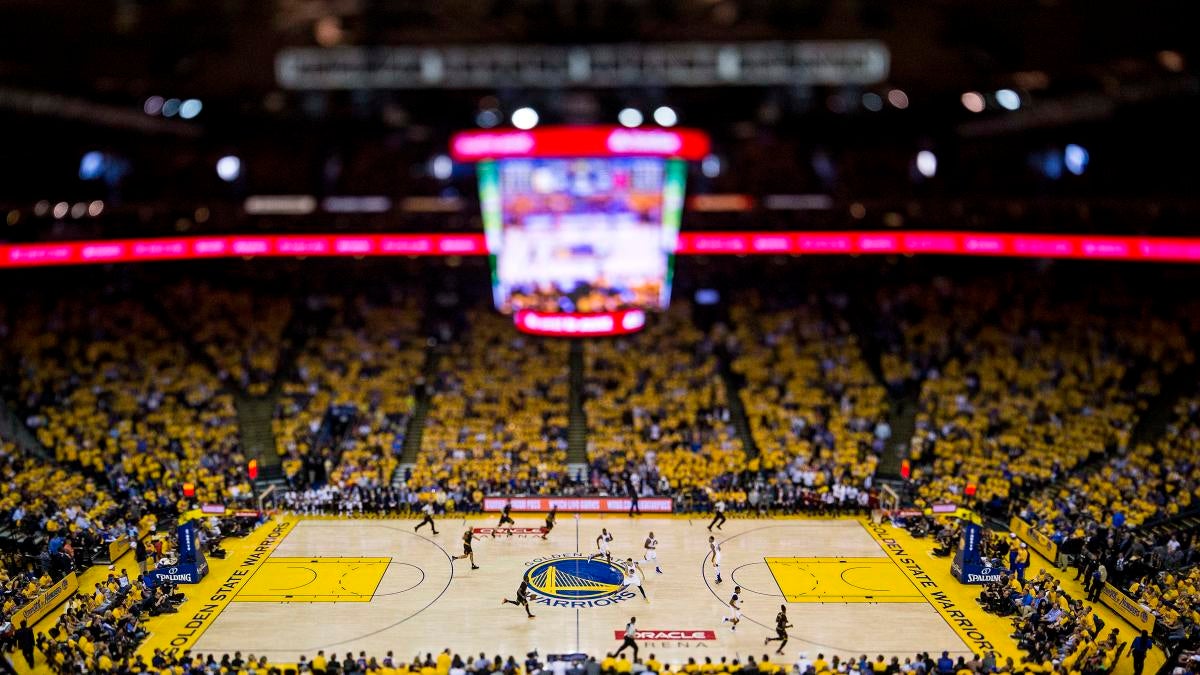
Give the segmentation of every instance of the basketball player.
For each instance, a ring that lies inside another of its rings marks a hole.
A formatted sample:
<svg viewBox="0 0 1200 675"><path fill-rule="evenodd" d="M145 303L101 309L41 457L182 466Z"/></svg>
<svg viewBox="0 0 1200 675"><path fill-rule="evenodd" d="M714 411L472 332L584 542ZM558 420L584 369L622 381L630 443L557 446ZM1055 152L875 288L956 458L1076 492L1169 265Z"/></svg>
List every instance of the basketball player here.
<svg viewBox="0 0 1200 675"><path fill-rule="evenodd" d="M557 510L557 506L554 506L548 514L546 518L543 534L541 538L545 540L552 529L554 528L556 519Z"/></svg>
<svg viewBox="0 0 1200 675"><path fill-rule="evenodd" d="M632 648L633 652L633 662L638 662L638 646L635 641L636 631L635 627L636 617L631 617L624 632L623 641L621 647L615 652L614 657L619 657L626 648Z"/></svg>
<svg viewBox="0 0 1200 675"><path fill-rule="evenodd" d="M709 536L710 554L712 558L712 564L716 571L715 583L719 584L722 583L721 566L720 568L721 558L721 551L719 543L716 542L715 537Z"/></svg>
<svg viewBox="0 0 1200 675"><path fill-rule="evenodd" d="M510 525L515 525L515 521L511 517L511 501L506 501L506 502L501 514L497 529L503 528L506 523ZM511 529L508 534L511 536ZM494 537L497 532L493 532Z"/></svg>
<svg viewBox="0 0 1200 675"><path fill-rule="evenodd" d="M528 600L529 602L528 584L527 580L522 579L517 592L515 600L510 600L506 598L502 600L502 604L512 604L524 607L529 619L536 618L530 611Z"/></svg>
<svg viewBox="0 0 1200 675"><path fill-rule="evenodd" d="M792 626L788 621L786 614L786 605L780 605L780 611L777 615L776 620L776 638L764 638L764 645L768 644L772 641L780 641L781 643L778 649L775 653L778 655L782 654L789 637L786 629Z"/></svg>
<svg viewBox="0 0 1200 675"><path fill-rule="evenodd" d="M723 618L723 622L727 622L731 623L731 631L736 631L736 625L741 621L742 613L740 607L740 586L735 586L733 594L728 602L729 614Z"/></svg>
<svg viewBox="0 0 1200 675"><path fill-rule="evenodd" d="M475 538L471 529L467 529L463 535L463 555L453 557L452 562L459 559L469 559L471 563L471 570L480 569L475 563L473 556L472 540Z"/></svg>
<svg viewBox="0 0 1200 675"><path fill-rule="evenodd" d="M656 550L658 543L653 532L650 532L644 543L644 559L648 564L653 561L655 566L655 570L658 575L663 573L657 561L657 554Z"/></svg>
<svg viewBox="0 0 1200 675"><path fill-rule="evenodd" d="M726 507L725 502L719 498L713 505L714 511L714 517L707 529L711 532L714 525L720 530L722 525L727 521L726 517L724 514Z"/></svg>
<svg viewBox="0 0 1200 675"><path fill-rule="evenodd" d="M640 565L631 558L628 558L622 566L623 570L623 586L627 588L635 585L641 594L648 602L648 598L642 586L642 580L638 577L641 572Z"/></svg>
<svg viewBox="0 0 1200 675"><path fill-rule="evenodd" d="M427 501L422 507L423 519L414 529L414 531L419 531L420 527L428 524L431 528L433 534L436 535L438 534L433 518L434 510L433 504Z"/></svg>
<svg viewBox="0 0 1200 675"><path fill-rule="evenodd" d="M607 561L611 562L611 553L609 549L609 545L613 539L612 535L608 532L606 528L602 528L602 533L596 539L597 552L589 555L588 560L589 562L599 557L604 557Z"/></svg>

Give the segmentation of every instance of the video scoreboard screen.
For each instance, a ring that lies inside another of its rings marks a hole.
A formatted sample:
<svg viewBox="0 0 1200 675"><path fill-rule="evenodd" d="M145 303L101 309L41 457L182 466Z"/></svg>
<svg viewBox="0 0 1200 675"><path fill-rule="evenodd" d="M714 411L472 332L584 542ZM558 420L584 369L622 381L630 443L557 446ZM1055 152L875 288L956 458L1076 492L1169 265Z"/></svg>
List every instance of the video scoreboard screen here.
<svg viewBox="0 0 1200 675"><path fill-rule="evenodd" d="M679 228L686 168L683 161L656 157L504 158L482 162L478 167L485 234L492 265L495 307L506 314L526 310L548 313L592 313L665 308L669 301L673 257Z"/></svg>

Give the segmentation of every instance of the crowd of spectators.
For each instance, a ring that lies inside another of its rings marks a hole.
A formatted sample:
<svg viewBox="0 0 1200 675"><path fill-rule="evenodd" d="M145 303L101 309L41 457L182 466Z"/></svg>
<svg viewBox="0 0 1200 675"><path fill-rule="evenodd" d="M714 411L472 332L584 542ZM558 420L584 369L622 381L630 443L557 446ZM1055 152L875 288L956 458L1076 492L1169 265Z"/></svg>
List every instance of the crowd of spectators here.
<svg viewBox="0 0 1200 675"><path fill-rule="evenodd" d="M1056 297L1037 285L1045 279L1003 279L955 284L945 279L896 289L880 301L881 315L896 328L896 338L882 358L884 378L895 391L911 385L919 388L916 428L912 441L913 477L926 501L955 501L963 497L967 484L976 486L979 502L999 511L1010 497L1024 497L1035 487L1060 480L1086 460L1128 448L1130 435L1140 413L1160 388L1161 377L1192 357L1179 322L1165 320L1140 309L1134 301L1115 291L1101 299L1082 292L1078 296Z"/></svg>
<svg viewBox="0 0 1200 675"><path fill-rule="evenodd" d="M84 657L77 647L70 652L82 663L104 663L106 672L140 674L167 672L200 675L227 673L241 675L725 675L1015 675L1051 673L1108 674L1122 645L1115 629L1100 636L1085 619L1074 629L1063 648L1034 657L1017 660L988 651L955 658L944 652L939 655L921 651L910 656L828 655L822 652L799 652L794 662L774 661L770 655L698 656L674 662L649 654L644 658L607 653L603 658L581 654L543 656L535 651L522 656L456 654L447 649L437 653L416 654L410 658L398 658L391 650L385 655L347 652L343 655L322 650L313 655L300 655L295 661L286 663L239 652L221 655L185 652L174 656L157 649L150 658L138 655L113 659L106 644L100 647L89 641L88 647L97 657ZM1196 673L1196 661L1190 654L1182 656L1180 675ZM1045 620L1047 611L1019 623Z"/></svg>
<svg viewBox="0 0 1200 675"><path fill-rule="evenodd" d="M724 492L739 487L739 475L746 470L746 454L732 422L725 386L718 371L717 340L696 328L689 318L690 306L679 301L641 333L616 339L591 341L586 344L585 408L589 433L587 453L593 489L623 494L632 489L642 494L685 492L699 488Z"/></svg>
<svg viewBox="0 0 1200 675"><path fill-rule="evenodd" d="M120 672L124 664L134 663L136 651L148 634L143 618L174 612L187 597L170 584L149 585L143 575L132 578L127 570L109 571L106 578L89 589L82 589L67 599L63 612L48 630L38 635L37 647L54 673L95 672Z"/></svg>
<svg viewBox="0 0 1200 675"><path fill-rule="evenodd" d="M1127 452L1116 454L1091 472L1073 476L1034 495L1017 513L1060 547L1060 563L1078 566L1081 576L1102 575L1102 580L1120 589L1155 615L1158 636L1175 643L1196 635L1200 620L1200 555L1196 547L1197 527L1172 525L1178 515L1191 512L1200 494L1200 467L1196 466L1200 450L1200 396L1185 396L1175 404L1174 416L1163 435L1154 445L1142 444Z"/></svg>
<svg viewBox="0 0 1200 675"><path fill-rule="evenodd" d="M465 327L444 349L435 377L420 450L408 484L410 490L432 493L439 489L463 495L467 500L453 505L463 511L478 507L485 493L555 493L568 479L566 465L569 381L568 345L565 341L531 337L515 333L510 319L488 310L470 310Z"/></svg>
<svg viewBox="0 0 1200 675"><path fill-rule="evenodd" d="M222 502L250 497L244 474L245 459L239 449L234 401L208 369L188 358L187 350L140 302L97 295L59 300L48 308L30 301L21 322L14 325L4 347L18 379L11 399L43 446L62 464L104 482L115 500L151 511L175 509L182 482L194 482L199 500Z"/></svg>
<svg viewBox="0 0 1200 675"><path fill-rule="evenodd" d="M1109 673L1130 637L1122 637L1118 627L1105 632L1105 621L1082 599L1072 598L1059 581L1046 570L1022 580L1015 574L1004 572L997 581L987 584L980 595L979 602L987 611L1012 618L1014 637L1038 672L1082 672ZM1144 660L1145 649L1141 653Z"/></svg>
<svg viewBox="0 0 1200 675"><path fill-rule="evenodd" d="M172 313L197 305L181 323L219 370L195 362L187 348L143 302L101 293L21 307L21 322L0 321L0 356L11 369L6 396L57 463L45 462L5 446L0 454L0 515L31 547L0 565L5 618L71 569L86 567L112 542L149 531L159 516L185 509L181 484L194 483L196 502L234 503L250 499L230 385L260 396L280 376L274 431L290 487L275 503L297 513L411 514L428 500L440 511L478 509L485 494L604 492L612 494L701 494L740 509L861 509L871 505L878 459L890 438L886 392L915 391L918 409L910 459L920 501L960 500L972 484L985 510L1018 514L1061 547L1060 564L1075 565L1090 589L1097 573L1154 612L1162 638L1176 643L1194 637L1200 621L1200 588L1195 529L1151 527L1193 509L1200 490L1200 395L1182 398L1161 440L1131 446L1132 429L1171 371L1193 360L1182 323L1134 310L1119 293L1098 310L1094 298L1035 295L1022 282L976 283L938 280L880 294L878 320L894 325L893 341L884 341L881 386L848 319L845 296L830 294L780 306L749 295L732 304L731 326L700 330L681 301L635 336L584 343L583 398L589 433L587 477L582 485L568 475L569 343L516 334L507 318L488 310L471 310L458 334L438 345L426 343L421 304L408 297L330 299L329 323L297 354L294 368L278 374L280 347L293 303L197 285L173 287L165 304ZM992 589L992 609L1018 616L1017 636L1040 664L1069 663L1078 671L1101 670L1113 654L1087 609L1044 574ZM116 578L117 592L77 596L47 650L67 663L116 663L129 656L140 610L170 611ZM396 472L416 400L427 393L430 401L420 449L410 476ZM722 367L742 381L740 400L759 456L750 458L735 425ZM422 373L430 350L440 358L428 383Z"/></svg>
<svg viewBox="0 0 1200 675"><path fill-rule="evenodd" d="M826 493L836 492L839 503L847 489L868 490L891 431L886 421L886 393L871 371L843 310L847 304L844 296L814 297L786 308L770 306L755 294L739 299L732 311L736 330L736 352L732 369L746 379L740 395L759 454L756 468L780 482L801 486L813 494L808 498L824 500Z"/></svg>
<svg viewBox="0 0 1200 675"><path fill-rule="evenodd" d="M216 375L221 382L252 395L260 396L266 393L277 372L284 343L284 332L293 313L293 303L289 298L265 292L252 292L226 289L204 281L185 280L166 288L162 299L172 319L180 324L218 369Z"/></svg>
<svg viewBox="0 0 1200 675"><path fill-rule="evenodd" d="M284 376L273 422L277 446L290 486L300 489L327 484L342 489L378 490L390 485L402 450L421 378L426 346L421 330L422 312L412 298L397 298L394 304L378 303L360 295L351 300L329 299L324 302L333 313L325 330L311 337L297 357L293 372ZM386 505L388 497L381 497L379 501Z"/></svg>
<svg viewBox="0 0 1200 675"><path fill-rule="evenodd" d="M239 446L232 398L208 369L188 358L187 350L143 303L107 288L46 301L32 293L17 306L20 321L4 324L0 358L6 366L3 396L50 455L50 462L5 443L0 450L0 529L4 530L3 598L0 603L6 637L21 629L10 622L10 616L72 571L80 572L110 556L110 544L131 542L153 531L161 518L172 517L197 502L234 503L251 495ZM129 652L141 629L133 606L104 586L95 598L90 588L72 597L71 615L39 638L51 654L64 656L58 672L79 672L73 654L80 649L92 660L85 672ZM191 484L191 497L185 496L184 484Z"/></svg>

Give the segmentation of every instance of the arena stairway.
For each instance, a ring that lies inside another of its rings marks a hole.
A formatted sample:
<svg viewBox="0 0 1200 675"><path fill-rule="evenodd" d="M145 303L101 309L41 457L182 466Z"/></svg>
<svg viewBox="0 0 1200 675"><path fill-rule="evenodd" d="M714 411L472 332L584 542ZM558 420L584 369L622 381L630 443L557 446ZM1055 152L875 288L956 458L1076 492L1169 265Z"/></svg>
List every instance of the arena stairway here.
<svg viewBox="0 0 1200 675"><path fill-rule="evenodd" d="M392 477L392 485L398 487L403 485L415 464L420 451L437 373L438 366L443 355L444 346L432 340L426 349L421 379L414 383L414 407L406 429L399 463Z"/></svg>
<svg viewBox="0 0 1200 675"><path fill-rule="evenodd" d="M235 405L239 426L239 438L241 447L247 458L258 458L260 470L265 480L268 469L280 469L281 459L276 448L272 422L276 400L271 397L256 397L240 395L235 398ZM274 475L274 471L269 472Z"/></svg>
<svg viewBox="0 0 1200 675"><path fill-rule="evenodd" d="M911 445L911 440L914 434L918 400L915 386L909 386L903 393L889 396L887 421L892 433L884 452L880 459L877 475L890 478L899 477L902 462L908 455Z"/></svg>
<svg viewBox="0 0 1200 675"><path fill-rule="evenodd" d="M759 456L759 449L752 433L741 394L745 384L744 376L734 371L732 367L733 357L723 343L718 344L714 352L718 359L718 371L726 390L727 404L729 408L730 417L748 460Z"/></svg>
<svg viewBox="0 0 1200 675"><path fill-rule="evenodd" d="M568 446L566 463L570 476L586 478L588 432L586 411L584 407L585 375L586 366L584 356L585 343L581 341L573 341L570 346L569 357L569 422L567 436Z"/></svg>
<svg viewBox="0 0 1200 675"><path fill-rule="evenodd" d="M12 442L20 449L45 461L53 461L53 456L42 444L35 435L12 409L8 406L7 402L0 398L0 441Z"/></svg>
<svg viewBox="0 0 1200 675"><path fill-rule="evenodd" d="M1174 417L1174 408L1179 399L1196 391L1196 384L1200 379L1200 364L1192 363L1178 368L1163 379L1159 394L1152 399L1146 409L1140 416L1132 431L1130 439L1131 448L1141 444L1154 444L1163 435ZM1200 345L1193 345L1193 349L1200 349Z"/></svg>
<svg viewBox="0 0 1200 675"><path fill-rule="evenodd" d="M887 423L892 433L884 452L880 458L877 474L879 478L892 479L899 478L902 461L908 456L914 431L920 383L911 383L900 389L889 387L883 373L882 366L883 345L887 342L887 335L893 331L894 327L882 325L870 307L859 300L854 300L848 304L850 322L857 338L861 353L876 381L888 391Z"/></svg>

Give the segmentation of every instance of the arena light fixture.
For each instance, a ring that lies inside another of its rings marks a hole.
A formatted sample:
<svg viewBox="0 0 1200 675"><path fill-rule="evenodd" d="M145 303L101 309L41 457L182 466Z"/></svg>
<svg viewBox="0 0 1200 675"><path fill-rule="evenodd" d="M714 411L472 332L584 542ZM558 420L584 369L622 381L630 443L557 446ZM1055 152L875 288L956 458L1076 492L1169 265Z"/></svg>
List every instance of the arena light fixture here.
<svg viewBox="0 0 1200 675"><path fill-rule="evenodd" d="M632 128L640 126L644 120L643 114L636 109L627 107L621 110L618 114L618 120L621 125L628 128Z"/></svg>
<svg viewBox="0 0 1200 675"><path fill-rule="evenodd" d="M448 156L440 153L431 159L429 165L429 171L432 176L439 180L446 180L450 179L453 173L453 160Z"/></svg>
<svg viewBox="0 0 1200 675"><path fill-rule="evenodd" d="M936 175L937 169L937 157L932 151L926 150L922 150L917 153L916 160L916 167L919 174L926 178L932 178Z"/></svg>
<svg viewBox="0 0 1200 675"><path fill-rule="evenodd" d="M1077 176L1082 175L1085 171L1090 158L1088 151L1082 146L1075 144L1069 144L1064 148L1063 159L1064 165L1068 172Z"/></svg>
<svg viewBox="0 0 1200 675"><path fill-rule="evenodd" d="M1020 96L1015 90L1007 89L1001 89L995 92L994 96L998 105L1006 110L1015 111L1021 107L1021 100Z"/></svg>
<svg viewBox="0 0 1200 675"><path fill-rule="evenodd" d="M161 114L164 103L163 97L155 95L147 98L144 103L143 110L148 115L156 116Z"/></svg>
<svg viewBox="0 0 1200 675"><path fill-rule="evenodd" d="M179 116L183 119L192 119L199 115L203 108L202 102L197 99L187 99L180 104L179 111Z"/></svg>
<svg viewBox="0 0 1200 675"><path fill-rule="evenodd" d="M983 95L975 91L970 91L962 94L960 101L964 108L973 113L980 113L985 109L986 103Z"/></svg>
<svg viewBox="0 0 1200 675"><path fill-rule="evenodd" d="M522 107L513 111L510 118L512 125L518 129L525 130L532 129L537 126L539 119L537 111L530 107Z"/></svg>
<svg viewBox="0 0 1200 675"><path fill-rule="evenodd" d="M219 177L226 182L234 182L239 178L241 171L241 160L237 156L231 155L227 155L220 158L216 165L216 170Z"/></svg>
<svg viewBox="0 0 1200 675"><path fill-rule="evenodd" d="M93 180L101 177L105 169L106 161L106 156L101 151L89 151L83 155L80 161L78 172L80 180Z"/></svg>
<svg viewBox="0 0 1200 675"><path fill-rule="evenodd" d="M663 127L671 127L678 123L678 115L673 109L667 106L660 106L653 111L653 118L656 124Z"/></svg>
<svg viewBox="0 0 1200 675"><path fill-rule="evenodd" d="M489 129L498 126L502 120L501 113L497 110L492 108L488 108L478 112L475 119L477 126L485 129Z"/></svg>

